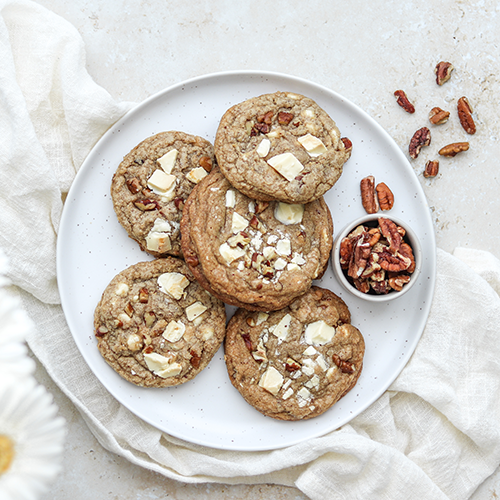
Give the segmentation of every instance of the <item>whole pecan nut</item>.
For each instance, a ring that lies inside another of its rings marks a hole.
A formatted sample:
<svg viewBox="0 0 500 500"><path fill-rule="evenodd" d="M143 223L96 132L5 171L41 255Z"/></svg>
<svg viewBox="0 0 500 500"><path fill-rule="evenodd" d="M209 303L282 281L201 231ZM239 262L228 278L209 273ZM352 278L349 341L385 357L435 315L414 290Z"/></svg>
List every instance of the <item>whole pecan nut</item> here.
<svg viewBox="0 0 500 500"><path fill-rule="evenodd" d="M448 62L442 61L436 65L435 69L436 79L436 83L441 86L447 81L451 78L451 73L454 68L452 64Z"/></svg>
<svg viewBox="0 0 500 500"><path fill-rule="evenodd" d="M443 124L444 123L449 119L450 113L450 112L443 110L439 107L435 107L430 110L429 115L429 120L432 124L437 125Z"/></svg>
<svg viewBox="0 0 500 500"><path fill-rule="evenodd" d="M377 198L375 188L375 180L374 176L367 176L361 180L360 185L362 204L365 210L369 214L376 213L379 209L378 199Z"/></svg>
<svg viewBox="0 0 500 500"><path fill-rule="evenodd" d="M380 209L386 211L392 209L394 204L394 196L392 192L388 186L383 182L376 185L376 191Z"/></svg>
<svg viewBox="0 0 500 500"><path fill-rule="evenodd" d="M409 148L409 154L411 158L416 159L418 156L422 147L425 146L429 146L431 142L431 136L430 131L427 127L423 127L416 131L410 141Z"/></svg>
<svg viewBox="0 0 500 500"><path fill-rule="evenodd" d="M467 142L459 142L455 143L452 143L445 146L439 150L439 154L443 156L449 157L453 157L459 153L462 152L467 151L469 148L469 143Z"/></svg>
<svg viewBox="0 0 500 500"><path fill-rule="evenodd" d="M439 161L435 160L430 160L426 162L425 168L423 173L424 177L429 178L431 178L436 177L439 171Z"/></svg>
<svg viewBox="0 0 500 500"><path fill-rule="evenodd" d="M457 105L457 109L460 122L462 126L467 133L471 135L475 134L476 128L472 115L473 110L467 98L464 96L458 100Z"/></svg>
<svg viewBox="0 0 500 500"><path fill-rule="evenodd" d="M414 106L409 100L406 94L403 90L397 90L393 93L397 98L397 102L406 112L411 113L411 114L415 112L415 108Z"/></svg>

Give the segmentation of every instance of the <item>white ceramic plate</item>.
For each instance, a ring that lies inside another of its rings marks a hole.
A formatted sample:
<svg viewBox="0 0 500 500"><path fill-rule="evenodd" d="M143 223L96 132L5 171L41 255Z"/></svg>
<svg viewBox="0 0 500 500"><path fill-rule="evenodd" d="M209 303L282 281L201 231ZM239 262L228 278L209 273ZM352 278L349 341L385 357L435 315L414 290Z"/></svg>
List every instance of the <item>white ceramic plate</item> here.
<svg viewBox="0 0 500 500"><path fill-rule="evenodd" d="M173 86L151 97L128 113L105 134L89 155L77 175L67 198L60 226L57 254L58 280L63 309L70 329L85 360L98 378L115 398L139 417L166 433L191 442L215 448L237 450L264 450L280 448L323 435L345 424L376 400L388 387L407 363L422 333L428 316L435 283L435 240L429 208L419 182L401 150L381 127L363 111L334 92L308 81L282 74L258 72L227 72L200 77ZM146 137L167 130L181 130L213 141L220 117L232 105L251 97L279 90L293 91L309 96L328 112L337 123L343 135L352 139L353 152L338 183L325 195L333 216L336 235L348 222L364 214L359 194L359 181L367 175L374 174L377 181L385 181L394 192L396 201L391 213L411 225L420 240L424 256L422 270L417 286L399 300L386 304L368 304L347 294L336 281L330 268L318 284L330 289L344 298L352 312L352 323L360 329L366 341L366 353L362 375L353 390L323 415L303 422L282 422L263 416L246 403L228 380L221 349L206 369L193 380L175 388L155 389L139 388L125 381L106 364L97 349L93 331L94 309L105 287L118 272L137 262L151 259L129 238L117 221L109 194L112 175L125 154Z"/></svg>

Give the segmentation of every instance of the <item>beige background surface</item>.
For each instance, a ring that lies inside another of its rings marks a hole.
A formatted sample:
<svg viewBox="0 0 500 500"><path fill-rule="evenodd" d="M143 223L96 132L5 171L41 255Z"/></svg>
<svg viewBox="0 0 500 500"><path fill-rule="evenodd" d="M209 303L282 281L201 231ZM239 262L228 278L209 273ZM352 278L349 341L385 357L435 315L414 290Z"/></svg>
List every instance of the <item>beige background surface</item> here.
<svg viewBox="0 0 500 500"><path fill-rule="evenodd" d="M439 127L431 127L433 142L411 163L424 188L433 216L438 247L450 252L458 246L487 250L500 257L500 235L497 218L500 212L498 160L500 156L499 81L500 5L492 0L474 2L443 0L428 2L382 0L341 2L307 1L209 1L37 0L41 4L71 22L81 34L87 47L87 68L92 77L118 100L138 102L167 87L188 78L219 71L245 69L283 72L311 80L334 90L364 109L388 131L406 154L411 135L419 128L428 124L427 114L434 105L451 111L450 121ZM43 500L124 499L196 499L209 498L232 499L305 499L297 489L269 485L255 486L196 485L180 483L142 469L104 450L89 431L77 411L39 365L37 377L53 394L69 429L64 458L64 469ZM438 158L437 151L446 143L469 140L471 150L454 158L441 158L440 173L435 179L425 179L422 174L426 160ZM466 95L473 106L478 132L468 137L459 124L455 110L456 99ZM474 494L474 500L496 498L500 493L500 475L499 471ZM439 60L450 61L455 67L451 80L441 87L436 85L433 69ZM403 88L418 111L410 116L397 106L393 91Z"/></svg>

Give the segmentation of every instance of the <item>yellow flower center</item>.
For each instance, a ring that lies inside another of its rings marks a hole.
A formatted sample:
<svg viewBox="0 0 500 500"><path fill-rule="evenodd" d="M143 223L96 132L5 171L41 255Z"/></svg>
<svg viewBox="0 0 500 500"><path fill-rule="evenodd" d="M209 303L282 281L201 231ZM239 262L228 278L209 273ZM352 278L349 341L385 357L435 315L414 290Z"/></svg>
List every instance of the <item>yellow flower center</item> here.
<svg viewBox="0 0 500 500"><path fill-rule="evenodd" d="M4 435L0 435L0 475L8 470L12 462L14 455L14 443L9 437Z"/></svg>

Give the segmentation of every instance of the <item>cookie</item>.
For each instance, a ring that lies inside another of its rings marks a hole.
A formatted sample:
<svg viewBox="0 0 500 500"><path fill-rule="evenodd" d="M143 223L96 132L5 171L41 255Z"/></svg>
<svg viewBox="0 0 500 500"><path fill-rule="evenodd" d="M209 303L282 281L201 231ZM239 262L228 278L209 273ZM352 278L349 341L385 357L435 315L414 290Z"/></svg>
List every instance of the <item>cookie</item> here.
<svg viewBox="0 0 500 500"><path fill-rule="evenodd" d="M184 262L179 258L168 257L152 261L138 263L117 274L105 289L94 315L94 325L98 349L110 366L125 379L138 386L159 387L179 385L193 378L206 367L222 343L225 333L226 314L224 304L210 294L198 284Z"/></svg>
<svg viewBox="0 0 500 500"><path fill-rule="evenodd" d="M218 164L223 173L235 188L252 198L268 201L277 200L289 203L309 203L319 198L336 183L350 154L340 136L340 131L331 117L310 98L290 92L276 92L249 99L230 108L222 117L216 135L214 147Z"/></svg>
<svg viewBox="0 0 500 500"><path fill-rule="evenodd" d="M181 250L179 228L183 205L192 189L211 169L214 162L213 144L202 138L177 131L161 132L146 139L126 155L118 167L112 179L111 192L114 209L119 221L130 237L136 241L142 249L156 257L163 257L167 255L181 256Z"/></svg>
<svg viewBox="0 0 500 500"><path fill-rule="evenodd" d="M198 281L214 295L228 304L252 310L267 311L281 309L309 289L314 279L320 278L326 269L332 245L333 225L329 209L323 198L308 204L290 204L274 201L266 202L253 200L234 189L217 167L194 188L185 205L181 222L182 250L186 261Z"/></svg>
<svg viewBox="0 0 500 500"><path fill-rule="evenodd" d="M252 312L239 308L228 323L225 341L225 360L230 380L246 401L264 415L281 420L301 420L315 417L325 412L355 386L362 370L365 347L363 336L350 322L350 313L345 303L331 291L314 286L309 291L282 310L269 313Z"/></svg>

